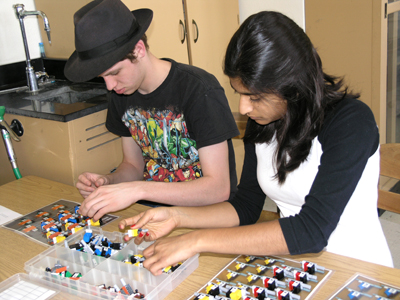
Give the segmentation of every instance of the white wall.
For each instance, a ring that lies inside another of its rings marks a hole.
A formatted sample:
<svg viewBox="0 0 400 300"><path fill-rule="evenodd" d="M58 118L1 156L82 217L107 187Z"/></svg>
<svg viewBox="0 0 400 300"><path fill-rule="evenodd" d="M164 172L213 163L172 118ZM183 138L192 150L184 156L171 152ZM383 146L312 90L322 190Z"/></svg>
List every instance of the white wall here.
<svg viewBox="0 0 400 300"><path fill-rule="evenodd" d="M35 10L35 5L34 0L0 0L0 65L3 65L27 60L26 59L19 20L17 19L13 5L16 4L24 4L27 11L31 11ZM38 22L43 22L43 19L39 16L29 16L24 18L25 29L28 42L29 51L31 59L38 58L40 57L39 44L42 40L41 39ZM49 20L50 26L51 28L51 20Z"/></svg>
<svg viewBox="0 0 400 300"><path fill-rule="evenodd" d="M305 30L305 15L304 0L239 0L239 10L240 24L249 16L260 11L267 10L272 11L276 11L280 12L284 14L295 21L299 26Z"/></svg>

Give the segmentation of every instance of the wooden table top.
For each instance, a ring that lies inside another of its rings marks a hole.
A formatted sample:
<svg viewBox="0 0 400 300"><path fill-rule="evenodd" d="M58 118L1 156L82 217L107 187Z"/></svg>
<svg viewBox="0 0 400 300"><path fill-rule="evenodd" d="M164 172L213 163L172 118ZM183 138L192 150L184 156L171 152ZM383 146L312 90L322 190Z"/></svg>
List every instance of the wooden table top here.
<svg viewBox="0 0 400 300"><path fill-rule="evenodd" d="M381 282L398 287L400 283L400 269L391 268L346 257L326 252L311 254L281 257L298 261L307 260L329 269L333 270L332 274L315 295L315 299L328 299L356 274L361 274ZM61 199L82 202L83 199L75 187L34 176L27 176L20 179L0 186L0 205L24 215ZM24 266L25 262L36 256L49 247L31 240L11 230L1 227L0 232L1 244L0 267L0 282L17 273L25 273ZM199 267L188 277L165 299L170 300L186 299L203 286L233 259L237 255L222 255L210 253L202 253L199 258ZM112 214L125 218L136 214L149 208L143 205L135 204L129 208ZM102 230L113 232L118 230L118 220L105 225ZM180 229L173 232L172 235L182 234L189 229ZM62 299L69 297L59 294L53 299ZM274 216L266 213L262 216L266 220Z"/></svg>

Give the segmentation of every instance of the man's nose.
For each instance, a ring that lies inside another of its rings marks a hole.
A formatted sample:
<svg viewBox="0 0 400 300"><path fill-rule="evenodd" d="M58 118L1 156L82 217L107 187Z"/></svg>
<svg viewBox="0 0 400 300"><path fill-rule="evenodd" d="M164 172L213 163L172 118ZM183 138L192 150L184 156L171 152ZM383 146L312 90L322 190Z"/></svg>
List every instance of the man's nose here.
<svg viewBox="0 0 400 300"><path fill-rule="evenodd" d="M116 80L115 80L111 77L109 76L103 77L104 80L107 88L107 90L111 91L115 88L116 84Z"/></svg>

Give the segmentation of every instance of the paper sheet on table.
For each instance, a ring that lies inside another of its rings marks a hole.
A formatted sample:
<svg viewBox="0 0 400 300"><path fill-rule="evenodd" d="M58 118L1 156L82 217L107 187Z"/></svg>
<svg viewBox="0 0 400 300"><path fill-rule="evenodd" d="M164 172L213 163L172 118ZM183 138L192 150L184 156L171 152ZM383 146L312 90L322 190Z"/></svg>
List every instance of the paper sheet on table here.
<svg viewBox="0 0 400 300"><path fill-rule="evenodd" d="M0 225L1 225L18 217L22 215L3 206L0 206Z"/></svg>

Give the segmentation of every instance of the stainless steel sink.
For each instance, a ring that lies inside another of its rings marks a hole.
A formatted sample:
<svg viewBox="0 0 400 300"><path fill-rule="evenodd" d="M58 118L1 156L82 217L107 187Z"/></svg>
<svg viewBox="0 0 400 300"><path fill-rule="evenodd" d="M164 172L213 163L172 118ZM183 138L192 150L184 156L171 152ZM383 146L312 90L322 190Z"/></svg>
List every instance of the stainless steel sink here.
<svg viewBox="0 0 400 300"><path fill-rule="evenodd" d="M47 119L61 121L65 122L94 112L102 110L107 108L107 94L108 92L104 83L87 82L81 83L74 83L63 80L53 80L39 86L39 90L32 92L26 86L5 91L0 91L0 105L6 106L6 113L28 116Z"/></svg>
<svg viewBox="0 0 400 300"><path fill-rule="evenodd" d="M75 88L70 86L65 86L60 88L43 92L36 95L29 94L26 96L21 97L22 99L36 101L43 101L60 103L67 104L72 104L78 102L86 102L86 100L90 99L97 96L102 95L107 93L107 90L97 88L81 90Z"/></svg>

